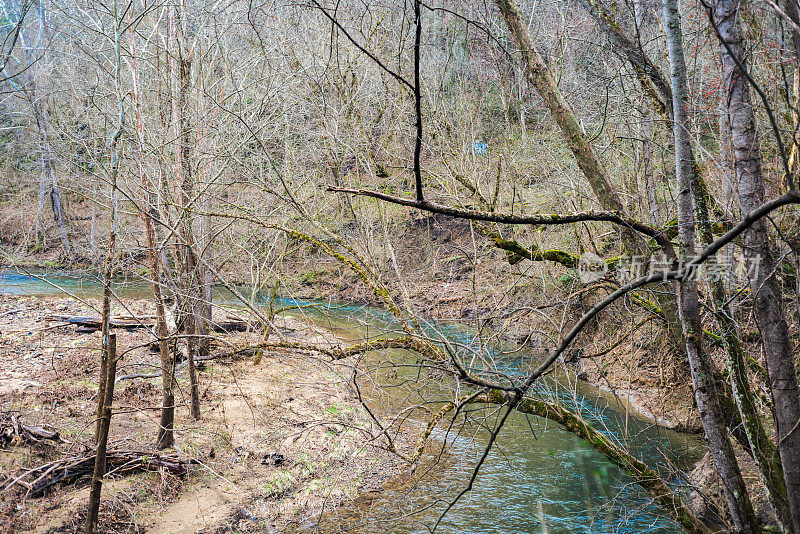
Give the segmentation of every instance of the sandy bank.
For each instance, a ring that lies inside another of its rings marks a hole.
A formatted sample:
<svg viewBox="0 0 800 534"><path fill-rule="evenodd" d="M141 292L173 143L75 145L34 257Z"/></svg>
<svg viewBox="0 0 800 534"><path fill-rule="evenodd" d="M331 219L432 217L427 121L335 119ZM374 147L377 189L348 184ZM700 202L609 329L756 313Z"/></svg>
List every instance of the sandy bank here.
<svg viewBox="0 0 800 534"><path fill-rule="evenodd" d="M403 467L394 456L375 447L375 431L347 384L352 372L348 360L333 363L290 351L267 353L257 367L251 360L209 362L200 374L202 420L191 421L185 404L188 379L180 373L175 454L198 461L184 480L157 471L107 483L101 515L104 532L174 532L281 531L288 523L312 516L380 485ZM56 445L18 445L0 451L0 469L5 477L67 453L83 450L92 440L98 369L99 334L76 334L74 327L46 321L48 314L91 315L95 312L87 305L60 298L28 298L0 295L0 411L17 411L30 423L46 422L60 430L69 443ZM86 507L86 481L74 486L64 486L41 498L26 498L20 490L0 493L0 532L76 532ZM159 379L120 381L115 392L115 412L111 433L112 448L151 449L155 438L160 398ZM118 330L118 348L123 357L119 374L153 372L159 357L148 350L149 332ZM293 341L339 343L328 332L288 318L281 325ZM242 345L259 340L258 334L237 333L223 336L215 351L226 352L225 345ZM149 304L143 301L125 302L126 313L150 314ZM270 459L281 454L282 463Z"/></svg>

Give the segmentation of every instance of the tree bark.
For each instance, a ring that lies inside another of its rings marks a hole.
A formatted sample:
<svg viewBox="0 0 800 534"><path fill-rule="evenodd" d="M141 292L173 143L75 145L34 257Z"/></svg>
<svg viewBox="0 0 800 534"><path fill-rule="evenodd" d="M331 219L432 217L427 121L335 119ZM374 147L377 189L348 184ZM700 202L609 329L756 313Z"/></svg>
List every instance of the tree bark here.
<svg viewBox="0 0 800 534"><path fill-rule="evenodd" d="M54 160L52 147L49 138L47 117L36 95L35 87L33 86L31 99L40 141L40 151L39 155L41 171L40 184L40 192L38 217L42 217L44 205L49 195L54 218L58 231L63 252L69 257L72 253L65 218L63 211L61 195L54 169Z"/></svg>
<svg viewBox="0 0 800 534"><path fill-rule="evenodd" d="M109 232L109 240L104 273L101 333L102 338L100 382L98 388L98 416L96 432L96 440L97 448L85 530L85 534L93 534L97 525L102 485L106 465L106 451L111 419L117 360L116 351L116 335L110 334L111 296L111 278L116 238L117 218L117 181L120 164L120 151L119 142L124 126L124 113L123 102L119 83L121 65L119 24L117 24L115 38L116 63L115 68L115 87L118 99L118 126L111 139L111 201L112 211Z"/></svg>
<svg viewBox="0 0 800 534"><path fill-rule="evenodd" d="M733 395L750 448L769 504L780 527L783 532L793 532L791 515L781 461L774 444L770 441L759 415L747 375L746 359L736 328L736 323L726 302L725 295L721 283L716 283L712 288L716 317L719 323L727 353L728 365Z"/></svg>
<svg viewBox="0 0 800 534"><path fill-rule="evenodd" d="M718 277L714 277L709 281L713 303L713 312L719 326L726 353L730 382L730 386L716 378L720 386L729 389L733 400L735 413L729 413L728 427L740 443L753 457L770 506L782 532L792 532L792 522L780 458L763 425L747 375L746 356L739 337L736 322L727 300L724 281ZM707 246L713 241L706 198L697 187L693 187L693 194L698 233L703 244Z"/></svg>
<svg viewBox="0 0 800 534"><path fill-rule="evenodd" d="M727 104L723 93L720 97L719 135L720 141L720 165L722 176L722 202L729 213L734 204L735 196L735 173L731 143L731 129L728 121ZM720 74L724 77L724 72Z"/></svg>
<svg viewBox="0 0 800 534"><path fill-rule="evenodd" d="M579 0L581 4L599 24L614 45L614 49L628 60L643 90L658 114L672 116L672 98L670 85L656 64L645 54L640 45L625 33L619 23L612 14L612 10L618 11L619 6L614 5L611 10L605 7L601 1ZM640 12L644 8L641 4L637 4L637 16L641 16Z"/></svg>
<svg viewBox="0 0 800 534"><path fill-rule="evenodd" d="M800 532L800 416L800 399L795 365L789 338L780 285L774 275L776 263L766 221L758 220L744 234L743 245L750 286L754 301L753 312L760 332L769 381L777 432L778 444L795 532ZM723 43L721 50L725 83L727 108L731 130L731 141L734 153L737 185L742 212L746 212L763 203L765 198L765 189L754 113L748 82ZM731 0L717 0L714 5L714 18L721 37L742 65L746 66L743 37L738 21L738 2Z"/></svg>
<svg viewBox="0 0 800 534"><path fill-rule="evenodd" d="M643 166L642 171L644 182L647 209L650 215L650 223L656 225L663 224L661 212L661 206L656 196L657 184L653 163L652 137L653 129L653 123L649 114L642 121L640 131L643 138L642 151Z"/></svg>
<svg viewBox="0 0 800 534"><path fill-rule="evenodd" d="M729 513L736 531L744 533L755 533L760 530L728 435L721 404L716 390L712 363L702 344L703 332L696 278L691 275L678 282L678 296L680 316L687 352L695 399L712 456L720 477ZM688 113L688 87L679 12L676 0L663 0L663 10L669 58L674 117L673 132L675 142L676 176L678 200L678 222L681 256L685 262L695 256L695 234L694 205L692 193L694 166L691 148L691 124Z"/></svg>
<svg viewBox="0 0 800 534"><path fill-rule="evenodd" d="M110 300L111 294L111 278L113 266L113 257L116 239L116 210L113 210L111 222L110 220L109 243L105 261L103 283L103 294L101 324L102 347L100 356L101 361L98 391L98 405L95 435L95 442L99 444L103 415L103 405L100 399L104 398L107 387L113 388L113 383L109 386L107 382L109 360L107 346L109 339L111 308ZM115 192L112 188L112 205Z"/></svg>
<svg viewBox="0 0 800 534"><path fill-rule="evenodd" d="M180 181L179 206L179 241L176 245L176 253L179 263L178 267L180 284L179 305L179 323L186 334L188 369L190 380L190 411L194 419L200 419L199 396L199 389L194 359L197 352L200 323L199 319L202 313L202 284L199 278L198 265L190 205L194 200L194 185L190 159L191 155L191 137L188 102L191 64L186 44L185 25L185 6L181 3L175 6L176 51L175 56L176 68L177 97L173 102L174 123L178 143L176 151L176 168Z"/></svg>
<svg viewBox="0 0 800 534"><path fill-rule="evenodd" d="M598 201L606 209L625 214L625 208L607 171L594 150L586 133L577 119L570 105L563 96L549 69L536 49L529 31L514 0L495 0L511 33L520 49L528 81L542 98L561 131L580 168L587 179ZM656 293L656 297L666 319L667 329L670 338L675 345L681 345L681 334L677 315L676 304L673 298ZM647 247L643 240L629 228L622 228L621 237L626 250L631 256L647 256Z"/></svg>
<svg viewBox="0 0 800 534"><path fill-rule="evenodd" d="M793 76L792 85L791 108L792 128L792 140L789 158L789 166L791 171L796 174L800 164L800 159L798 150L800 149L800 115L798 107L800 104L800 34L796 31L790 28L789 30L791 43L795 61L792 71ZM786 0L784 3L785 11L790 20L796 25L800 25L800 8L796 0Z"/></svg>
<svg viewBox="0 0 800 534"><path fill-rule="evenodd" d="M673 121L672 98L672 89L660 69L647 55L642 48L640 42L627 35L620 24L614 17L613 13L619 11L619 7L616 2L612 2L612 9L606 8L602 2L581 0L582 4L598 23L600 27L614 44L614 50L626 58L633 69L642 90L656 112L669 121ZM724 211L718 204L703 180L701 170L692 150L691 155L693 169L696 176L697 186L701 188L703 193L707 198L711 212L718 216L724 215ZM638 17L644 7L637 5L636 13Z"/></svg>
<svg viewBox="0 0 800 534"><path fill-rule="evenodd" d="M729 415L729 428L740 443L753 457L770 506L782 532L792 532L792 522L780 458L763 425L747 375L746 356L741 344L736 322L727 300L724 280L719 276L713 276L708 282L711 287L714 315L720 328L722 340L725 345L730 382L730 392L733 399L735 413ZM692 189L698 232L702 244L708 247L713 241L707 198L694 180ZM729 386L717 378L718 384L727 390Z"/></svg>
<svg viewBox="0 0 800 534"><path fill-rule="evenodd" d="M678 493L673 490L655 470L616 444L606 436L587 423L576 414L558 405L535 399L526 397L514 408L519 412L538 416L562 425L569 431L587 442L610 461L622 469L654 499L687 533L709 534L713 531L696 516L683 501ZM475 398L475 403L504 404L510 402L510 396L498 391L493 391Z"/></svg>
<svg viewBox="0 0 800 534"><path fill-rule="evenodd" d="M88 513L84 530L85 534L93 534L97 526L99 514L99 508L102 489L102 484L106 468L106 456L108 439L112 414L114 383L116 375L116 334L109 334L106 346L107 374L105 378L106 386L102 396L99 396L98 403L101 416L93 474L89 499Z"/></svg>
<svg viewBox="0 0 800 534"><path fill-rule="evenodd" d="M548 109L561 130L563 135L579 166L589 182L599 202L605 209L625 213L625 208L608 173L593 148L585 132L576 117L570 105L563 96L549 69L536 49L529 31L514 0L495 0L519 48L521 56L526 67L526 74L528 81L542 97ZM644 254L644 243L631 229L622 229L623 242L631 255Z"/></svg>

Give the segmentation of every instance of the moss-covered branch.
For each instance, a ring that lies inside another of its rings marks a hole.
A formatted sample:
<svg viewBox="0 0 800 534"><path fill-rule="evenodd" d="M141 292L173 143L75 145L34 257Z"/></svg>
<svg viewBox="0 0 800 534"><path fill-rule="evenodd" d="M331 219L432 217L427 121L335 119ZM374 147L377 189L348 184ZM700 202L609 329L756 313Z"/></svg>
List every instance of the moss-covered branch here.
<svg viewBox="0 0 800 534"><path fill-rule="evenodd" d="M413 318L406 317L394 301L388 289L378 281L376 276L367 270L367 268L354 259L347 256L334 249L331 245L305 233L278 225L265 222L256 216L244 212L232 213L226 213L206 212L205 215L217 217L239 219L254 223L266 228L280 231L298 240L304 241L320 249L350 268L372 291L377 298L382 301L391 314L400 320L401 327L410 333L409 321L414 322ZM353 252L352 248L348 249Z"/></svg>
<svg viewBox="0 0 800 534"><path fill-rule="evenodd" d="M579 257L564 251L556 250L540 250L534 245L529 248L524 247L516 241L502 238L498 231L490 230L481 224L476 224L476 227L490 239L495 247L508 253L508 260L512 265L524 259L535 261L548 261L560 264L569 268L577 268L579 261Z"/></svg>
<svg viewBox="0 0 800 534"><path fill-rule="evenodd" d="M493 222L504 224L546 226L570 224L589 221L614 223L626 230L632 230L652 239L662 248L672 250L672 245L660 230L618 211L590 211L573 213L520 215L465 209L443 205L429 200L418 201L370 190L359 190L336 187L328 187L327 191L338 192L374 198L390 203L415 208L419 210L466 220Z"/></svg>
<svg viewBox="0 0 800 534"><path fill-rule="evenodd" d="M352 356L372 351L386 349L402 349L411 350L421 354L438 360L442 360L443 354L421 340L411 337L392 338L372 340L345 347L323 345L305 342L277 341L269 341L237 348L229 354L236 355L253 355L266 349L286 349L323 354L334 360L340 360Z"/></svg>
<svg viewBox="0 0 800 534"><path fill-rule="evenodd" d="M665 510L667 514L688 532L693 533L711 534L712 530L706 525L691 511L678 493L670 487L664 479L653 469L627 451L619 447L606 436L587 423L576 414L561 406L536 399L525 397L516 407L517 411L538 416L556 422L569 431L588 442L591 446L624 471L640 486ZM514 396L500 392L492 392L475 397L475 402L503 405L510 402Z"/></svg>

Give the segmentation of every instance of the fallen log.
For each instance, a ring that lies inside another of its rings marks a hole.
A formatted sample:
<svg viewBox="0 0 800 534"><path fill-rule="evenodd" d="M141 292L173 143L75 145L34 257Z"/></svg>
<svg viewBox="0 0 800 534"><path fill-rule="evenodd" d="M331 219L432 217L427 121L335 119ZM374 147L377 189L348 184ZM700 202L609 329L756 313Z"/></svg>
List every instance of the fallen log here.
<svg viewBox="0 0 800 534"><path fill-rule="evenodd" d="M30 496L37 497L43 495L46 490L56 485L73 483L84 477L90 477L93 472L96 452L81 456L71 456L59 459L25 471L6 484L4 491L16 486L24 487L28 492ZM111 474L124 475L145 471L163 469L175 475L182 476L188 473L188 466L197 460L185 460L173 455L162 455L150 452L133 450L108 450L106 456L106 476Z"/></svg>
<svg viewBox="0 0 800 534"><path fill-rule="evenodd" d="M92 332L100 329L102 325L102 319L98 317L69 316L63 315L49 315L44 318L50 321L55 321L72 324L76 325L82 332ZM144 328L152 328L153 324L153 320L148 317L137 318L128 316L124 317L112 317L109 321L109 328L124 328L130 330Z"/></svg>
<svg viewBox="0 0 800 534"><path fill-rule="evenodd" d="M35 444L47 440L58 442L66 442L60 436L59 432L52 428L46 425L29 425L24 423L21 416L12 412L0 412L0 449L12 444L21 443L28 443Z"/></svg>
<svg viewBox="0 0 800 534"><path fill-rule="evenodd" d="M229 321L215 322L212 321L211 325L214 332L245 332L249 330L253 330L261 327L260 323L255 323L239 320L227 320Z"/></svg>
<svg viewBox="0 0 800 534"><path fill-rule="evenodd" d="M65 315L49 315L44 318L50 321L56 321L76 325L79 333L90 333L99 330L102 325L102 319L98 317L70 316ZM150 316L135 317L131 316L114 316L109 321L109 328L123 328L128 330L141 329L151 329L154 325L154 319ZM260 323L256 322L250 322L243 320L226 320L224 321L213 321L211 324L213 331L222 333L229 332L244 332L257 329L262 327Z"/></svg>

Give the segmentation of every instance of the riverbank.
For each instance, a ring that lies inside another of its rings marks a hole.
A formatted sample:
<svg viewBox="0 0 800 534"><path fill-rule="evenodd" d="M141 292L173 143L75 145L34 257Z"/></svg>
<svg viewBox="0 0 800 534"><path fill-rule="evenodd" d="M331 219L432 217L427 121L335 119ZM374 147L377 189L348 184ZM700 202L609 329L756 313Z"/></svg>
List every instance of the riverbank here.
<svg viewBox="0 0 800 534"><path fill-rule="evenodd" d="M495 249L483 249L472 263L443 258L448 245L461 246L466 238L464 225L426 217L426 224L412 223L398 246L398 271L402 277L401 284L392 284L396 298L405 299L410 309L425 319L442 325L457 324L480 331L484 339L494 343L523 345L544 355L559 334L558 325L563 332L604 293L602 286L589 293L583 285L567 277L559 284L545 287L530 265L522 273L519 267L508 263L504 255ZM693 403L687 403L693 396L683 355L673 353L659 319L647 316L646 312L631 314L630 303L620 303L621 312L612 306L586 327L569 352L570 367L584 380L615 397L623 409L660 426L684 432L699 433L702 429L698 413ZM315 253L297 255L287 261L279 281L280 292L298 298L383 307L382 303L354 272L335 260ZM252 282L245 273L232 270L220 272L228 282L248 287ZM27 268L54 269L50 259L31 257L26 260ZM412 276L421 264L430 276ZM428 240L436 246L420 253ZM560 318L560 324L552 322L551 316ZM79 265L81 271L91 269L86 265ZM718 358L724 368L724 358L718 354ZM538 270L544 264L531 264ZM541 295L547 295L549 302L543 301Z"/></svg>
<svg viewBox="0 0 800 534"><path fill-rule="evenodd" d="M393 251L387 259L386 283L397 300L403 300L419 316L439 324L456 323L477 330L488 342L510 344L518 343L543 354L552 347L554 339L565 331L608 290L600 285L592 290L575 278L573 270L548 262L510 262L506 253L491 246L488 241L477 236L468 222L445 217L412 213L392 230ZM621 302L600 314L574 342L568 358L579 377L617 397L624 408L647 420L669 428L694 433L701 432L699 415L693 403L685 401L693 398L684 356L670 347L660 320L628 302ZM384 306L370 288L347 266L307 245L301 245L283 259L280 276L266 285L277 283L279 293L299 298ZM254 273L238 262L228 261L217 267L228 282L263 287L267 274ZM57 267L59 259L57 247L32 255L26 254L12 261L29 266ZM121 261L128 273L140 272L147 277L144 259L130 256ZM88 253L74 265L60 265L65 269L91 269ZM341 230L343 234L358 235L356 223ZM553 234L554 246L562 238ZM378 257L386 251L371 250Z"/></svg>
<svg viewBox="0 0 800 534"><path fill-rule="evenodd" d="M102 532L219 532L280 531L380 485L405 467L395 456L376 447L376 431L348 385L352 370L350 361L330 362L288 350L265 353L261 361L223 359L206 363L200 377L202 419L191 421L186 405L187 377L179 373L175 449L166 451L197 462L183 479L161 472L143 473L105 483L101 510ZM0 410L18 412L28 424L47 424L57 429L68 443L55 444L15 445L0 451L0 468L6 478L66 454L83 451L92 441L97 389L99 334L78 334L73 326L48 320L48 315L96 315L97 301L78 302L66 298L0 297ZM85 479L76 485L62 486L40 498L26 497L20 490L4 491L0 497L0 532L76 532L85 513L88 492ZM160 379L131 379L117 383L110 447L151 451L157 428L160 391ZM119 375L151 373L159 358L147 348L151 336L146 330L118 331ZM288 317L279 325L289 340L322 344L340 344L328 331ZM224 334L212 354L221 355L236 347L259 341L258 334ZM153 313L146 301L126 301L114 311L141 316ZM406 446L401 436L398 446Z"/></svg>

